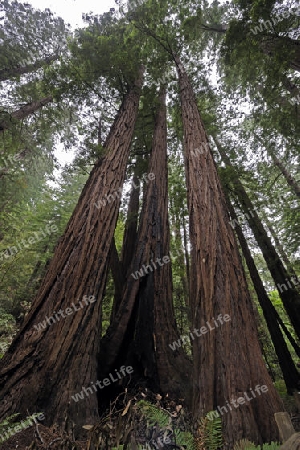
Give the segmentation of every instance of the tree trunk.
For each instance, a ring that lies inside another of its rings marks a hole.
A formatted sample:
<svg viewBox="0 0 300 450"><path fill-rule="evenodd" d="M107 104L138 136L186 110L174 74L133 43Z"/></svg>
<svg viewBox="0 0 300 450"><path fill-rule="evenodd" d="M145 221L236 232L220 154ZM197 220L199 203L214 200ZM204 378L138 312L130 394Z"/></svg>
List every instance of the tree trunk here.
<svg viewBox="0 0 300 450"><path fill-rule="evenodd" d="M126 274L131 264L133 257L136 243L137 235L138 219L139 205L140 187L138 177L136 172L137 170L137 165L136 167L132 182L132 187L128 206L121 256L120 260L118 254L114 240L111 252L111 266L115 289L114 300L111 317L111 323L114 318L122 301L122 296L126 281Z"/></svg>
<svg viewBox="0 0 300 450"><path fill-rule="evenodd" d="M277 321L278 314L268 296L256 267L246 240L239 224L237 224L235 230L239 240L243 254L245 258L254 287L266 321L267 325L278 359L279 363L288 392L291 396L294 390L298 390L300 386L300 377L289 351L279 326L278 319ZM237 217L233 208L228 198L227 203L231 218L237 222Z"/></svg>
<svg viewBox="0 0 300 450"><path fill-rule="evenodd" d="M197 106L196 100L189 80L179 58L175 57L179 78L179 88L181 100L184 137L184 157L186 174L190 223L191 257L191 282L190 287L192 308L193 326L198 333L193 342L194 378L199 383L194 387L193 400L193 415L198 418L218 407L221 409L225 447L232 449L234 442L244 437L259 443L277 439L278 432L274 418L274 413L282 410L283 406L270 378L263 360L258 339L253 307L247 287L245 276L233 230L230 226L226 203L212 155L210 151L194 152L198 147L209 149L209 142ZM268 390L262 397L252 398L243 405L227 408L228 403L241 397L250 395L250 388L257 385L266 385ZM202 329L199 336L199 328L209 324L211 331ZM230 323L224 322L224 315L229 315ZM222 324L213 319L221 316ZM223 417L224 409L227 413Z"/></svg>
<svg viewBox="0 0 300 450"><path fill-rule="evenodd" d="M128 207L126 223L125 228L121 255L121 259L125 272L129 269L133 258L137 237L138 219L139 207L140 189L140 185L137 173L137 167L133 177L132 184L132 188Z"/></svg>
<svg viewBox="0 0 300 450"><path fill-rule="evenodd" d="M248 221L250 227L261 250L266 263L278 290L281 299L297 335L300 339L300 294L292 283L293 276L289 280L289 275L264 228L245 189L237 176L234 178L233 188L236 195ZM225 164L233 170L234 169L226 153L216 138L214 138L219 152ZM297 286L298 282L293 283Z"/></svg>
<svg viewBox="0 0 300 450"><path fill-rule="evenodd" d="M50 96L38 101L29 103L25 105L18 110L17 110L10 114L8 118L1 121L0 122L0 132L2 132L7 129L11 127L16 119L21 120L27 117L35 112L42 107L52 102L54 97Z"/></svg>
<svg viewBox="0 0 300 450"><path fill-rule="evenodd" d="M110 266L115 289L114 296L114 300L111 315L111 322L115 316L122 299L123 290L125 283L125 275L122 264L119 258L118 252L115 244L115 240L113 237L110 253Z"/></svg>
<svg viewBox="0 0 300 450"><path fill-rule="evenodd" d="M52 61L58 60L58 55L52 55L54 56L47 57L41 60L36 61L35 63L29 64L25 66L18 66L9 68L5 68L0 70L0 81L5 81L14 77L17 77L21 75L31 73L46 65L50 65Z"/></svg>
<svg viewBox="0 0 300 450"><path fill-rule="evenodd" d="M271 235L279 252L283 262L285 264L290 276L296 277L297 276L295 272L291 262L282 245L273 227L267 217L265 215L264 220Z"/></svg>
<svg viewBox="0 0 300 450"><path fill-rule="evenodd" d="M61 426L69 428L73 422L79 427L74 430L77 436L83 424L93 423L98 417L98 403L96 394L77 403L70 397L97 379L99 339L101 332L101 304L107 276L109 253L117 219L120 201L119 195L115 195L122 187L124 181L128 156L136 119L142 79L142 71L139 77L124 99L104 146L108 151L107 155L95 165L83 190L78 203L68 224L64 235L58 244L46 275L22 328L1 362L0 379L1 418L16 412L27 415L27 411L45 411L47 425L57 423ZM48 326L45 321L45 328L37 331L34 327L46 319L49 318ZM104 196L110 205L102 206L96 203L99 197L103 201ZM85 294L91 301L83 300ZM62 310L64 318L58 317Z"/></svg>
<svg viewBox="0 0 300 450"><path fill-rule="evenodd" d="M191 364L184 354L182 348L171 350L169 344L179 339L176 327L172 301L172 281L171 266L169 256L169 239L167 180L167 137L165 95L163 91L160 95L160 108L157 116L153 140L152 151L149 166L149 173L155 174L155 179L148 183L142 210L135 255L128 273L127 282L122 302L115 319L109 328L106 335L101 343L100 360L105 361L102 367L101 377L105 376L115 365L128 363L134 367L134 379L136 383L142 382L152 389L190 401L188 379L191 372Z"/></svg>
<svg viewBox="0 0 300 450"><path fill-rule="evenodd" d="M271 157L274 163L279 169L281 173L282 173L288 184L292 189L296 196L300 197L300 186L289 171L286 168L282 162L275 154L272 149L267 149L267 150Z"/></svg>

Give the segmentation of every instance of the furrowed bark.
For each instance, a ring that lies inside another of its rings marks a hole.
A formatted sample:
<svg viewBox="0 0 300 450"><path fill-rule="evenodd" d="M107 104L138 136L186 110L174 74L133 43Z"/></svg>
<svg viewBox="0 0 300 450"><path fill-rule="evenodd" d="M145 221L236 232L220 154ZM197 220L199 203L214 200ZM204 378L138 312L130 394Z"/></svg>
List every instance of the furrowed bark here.
<svg viewBox="0 0 300 450"><path fill-rule="evenodd" d="M70 397L97 380L99 341L101 326L102 297L106 282L108 266L107 262L117 219L120 201L120 194L114 195L122 189L138 108L139 99L143 76L141 70L139 77L124 99L104 146L108 152L93 168L64 234L57 246L48 270L23 326L0 364L0 414L1 418L16 412L26 415L28 411L44 411L47 425L56 423L70 431L71 424L75 423L75 436L80 434L82 425L93 423L98 417L98 403L96 393L77 402ZM43 330L37 331L34 327L56 312L64 311L64 318L58 317L55 323L47 325ZM83 295L94 296L95 301L83 303ZM106 198L108 204L99 206L99 199ZM66 313L67 307L75 311Z"/></svg>
<svg viewBox="0 0 300 450"><path fill-rule="evenodd" d="M264 227L244 187L238 177L236 177L233 186L234 192L243 210L247 216L249 225L260 248L268 268L275 283L280 297L297 335L300 339L300 294L292 283L292 276L289 280L289 275L264 228ZM219 152L225 164L234 170L229 158L218 140L214 138Z"/></svg>
<svg viewBox="0 0 300 450"><path fill-rule="evenodd" d="M235 229L249 272L251 278L256 292L258 300L262 308L267 325L278 359L279 363L287 389L287 392L292 395L293 391L299 389L300 385L300 377L287 346L279 326L278 319L278 314L275 308L269 298L262 282L260 276L256 267L246 240L239 224L237 224ZM231 218L237 221L237 217L233 208L228 198L227 203Z"/></svg>
<svg viewBox="0 0 300 450"><path fill-rule="evenodd" d="M148 182L142 210L135 255L129 271L123 299L116 316L101 344L100 359L106 362L100 377L104 377L117 362L121 364L130 363L134 369L134 379L137 383L142 380L147 386L164 393L174 394L178 398L183 398L189 402L190 389L187 382L191 372L191 363L185 356L181 348L174 351L168 345L179 338L176 326L172 301L172 288L171 265L169 257L169 239L167 180L167 140L165 94L161 92L160 99L161 106L157 116L153 140L153 144L148 173L154 173L155 179ZM134 273L142 270L141 276Z"/></svg>
<svg viewBox="0 0 300 450"><path fill-rule="evenodd" d="M181 101L184 136L184 156L188 197L188 205L190 221L191 259L190 287L193 325L199 334L200 327L206 326L206 333L193 340L194 378L198 383L193 392L193 414L198 418L219 407L227 406L227 412L222 411L223 434L225 439L225 448L232 448L234 443L243 437L258 443L276 440L278 432L274 418L274 413L283 409L282 403L272 383L261 354L252 304L247 285L236 241L229 220L226 203L212 155L209 150L209 142L197 106L196 100L187 75L178 57L174 56L179 77L179 89ZM228 403L250 393L250 388L257 385L267 385L268 392L235 408L228 409ZM230 315L231 321L216 325L213 320L221 315ZM198 147L207 149L198 155L195 151ZM212 329L208 330L208 323Z"/></svg>

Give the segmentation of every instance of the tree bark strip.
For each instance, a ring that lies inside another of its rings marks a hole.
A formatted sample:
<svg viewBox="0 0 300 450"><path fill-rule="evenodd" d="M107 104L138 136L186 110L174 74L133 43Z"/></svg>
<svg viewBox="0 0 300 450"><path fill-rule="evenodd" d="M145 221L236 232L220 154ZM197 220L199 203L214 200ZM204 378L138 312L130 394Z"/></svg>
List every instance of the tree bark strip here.
<svg viewBox="0 0 300 450"><path fill-rule="evenodd" d="M134 368L135 381L146 380L147 386L165 393L173 394L190 402L190 390L187 382L191 373L191 364L180 348L174 351L168 345L179 339L175 321L172 299L172 288L171 265L170 259L165 263L161 260L169 255L169 244L170 240L168 218L167 171L167 139L165 94L161 92L160 99L161 108L158 112L154 134L152 151L149 166L149 173L155 174L155 180L148 183L141 215L137 244L134 258L129 271L123 299L115 319L101 343L100 357L105 363L101 377L106 375L110 368L114 366L116 361L123 365L127 360ZM142 269L144 274L135 278L130 274Z"/></svg>
<svg viewBox="0 0 300 450"><path fill-rule="evenodd" d="M283 175L286 180L287 184L291 187L296 196L300 197L300 186L289 171L286 168L280 159L278 158L277 157L273 151L273 150L268 149L268 153L270 154L273 161L276 166L277 167L278 167L280 171Z"/></svg>
<svg viewBox="0 0 300 450"><path fill-rule="evenodd" d="M288 256L285 251L285 250L278 237L273 227L267 217L264 217L264 220L271 235L274 241L275 245L278 250L281 257L288 271L290 276L294 276L295 277L297 276L295 272L292 264Z"/></svg>
<svg viewBox="0 0 300 450"><path fill-rule="evenodd" d="M16 411L25 415L28 411L45 411L46 424L57 423L61 426L68 428L73 421L76 425L75 434L82 432L81 425L93 423L98 416L98 403L96 394L85 398L77 403L70 397L97 380L98 368L99 336L101 332L101 303L107 275L109 254L119 210L120 198L112 195L121 189L124 181L128 156L136 119L143 75L141 70L137 80L124 99L104 146L109 152L94 167L80 197L79 201L68 224L64 235L58 244L46 275L23 326L1 363L0 370L0 397L1 401L0 414L2 418ZM56 313L71 308L73 303L78 310L60 320L41 331L36 331L34 326ZM98 199L108 198L110 194L114 200L111 204L97 208L96 203ZM82 302L82 309L79 304L84 295L95 297L96 301L87 305Z"/></svg>
<svg viewBox="0 0 300 450"><path fill-rule="evenodd" d="M281 299L292 324L299 339L300 339L300 294L291 281L292 277L289 280L289 275L265 230L261 221L244 187L238 177L236 176L233 185L233 189L244 212L247 216L249 225L261 250L269 270L275 283ZM227 155L219 141L215 137L215 141L219 152L225 164L232 169L234 169Z"/></svg>
<svg viewBox="0 0 300 450"><path fill-rule="evenodd" d="M262 308L267 325L278 359L279 363L287 389L287 392L292 395L293 391L299 389L300 385L300 377L287 346L279 326L278 319L278 314L275 308L269 298L262 282L260 276L256 267L246 240L239 224L237 224L235 228L247 266L260 304ZM228 198L227 203L231 218L237 221L237 217L233 208Z"/></svg>
<svg viewBox="0 0 300 450"><path fill-rule="evenodd" d="M197 330L206 325L207 333L193 339L194 377L198 382L193 394L193 415L198 418L215 409L250 392L250 388L257 385L267 385L268 392L244 404L222 413L223 433L225 440L225 448L232 449L234 442L244 437L259 443L276 440L278 432L274 418L274 413L283 409L282 403L273 385L262 357L257 332L253 309L236 241L230 224L225 200L211 152L207 151L197 156L196 148L209 148L209 142L197 106L195 97L187 75L178 57L174 56L178 72L184 134L184 157L186 174L190 223L191 257L191 281L190 285L193 325ZM216 327L213 320L220 315L228 314L232 320ZM212 331L208 330L207 322L211 325Z"/></svg>

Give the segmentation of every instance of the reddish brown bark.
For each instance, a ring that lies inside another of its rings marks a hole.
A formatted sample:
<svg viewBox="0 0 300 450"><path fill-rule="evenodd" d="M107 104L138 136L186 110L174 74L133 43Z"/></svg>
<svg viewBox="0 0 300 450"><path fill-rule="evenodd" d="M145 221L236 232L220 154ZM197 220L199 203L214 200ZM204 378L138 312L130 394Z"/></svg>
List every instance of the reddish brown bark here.
<svg viewBox="0 0 300 450"><path fill-rule="evenodd" d="M118 215L120 197L113 195L120 190L124 181L128 156L136 119L142 79L142 72L139 77L124 99L104 146L108 151L106 156L95 165L83 190L78 203L56 250L46 275L23 326L1 363L0 378L1 418L15 412L25 414L29 411L44 411L47 424L57 423L69 429L76 423L75 433L81 430L81 425L94 422L98 415L98 404L97 395L92 395L77 403L70 397L97 380L99 337L101 330L101 303L107 275L109 253ZM72 306L73 302L78 310L48 326L42 331L36 331L34 326L60 310L64 311ZM79 308L78 304L84 295L95 297L96 301ZM98 198L114 198L111 204L97 208Z"/></svg>
<svg viewBox="0 0 300 450"><path fill-rule="evenodd" d="M281 369L288 393L291 394L300 388L300 377L292 358L278 323L278 314L268 296L256 267L246 240L239 224L237 223L235 230L252 280L257 296L259 302L261 306L267 325L278 359L279 364ZM227 203L231 218L237 221L237 217L234 210L228 199Z"/></svg>
<svg viewBox="0 0 300 450"><path fill-rule="evenodd" d="M198 337L193 340L194 378L198 383L193 392L193 409L195 417L200 417L218 407L226 406L226 403L246 395L255 385L267 385L268 392L259 397L226 411L222 417L225 448L232 449L233 443L244 437L257 442L276 440L278 433L273 413L282 410L283 406L269 376L261 354L252 305L236 241L230 225L226 204L211 151L204 151L197 156L196 148L209 148L209 142L197 106L196 100L186 73L179 59L175 57L178 72L184 134L184 155L187 185L190 223L190 238L192 245L190 283L193 325L198 330L207 323L214 324L213 319L221 315L229 314L231 320Z"/></svg>
<svg viewBox="0 0 300 450"><path fill-rule="evenodd" d="M155 174L155 179L148 183L141 215L137 244L134 258L129 271L123 299L115 319L109 328L101 346L100 359L106 362L101 377L105 375L116 362L124 364L128 361L134 368L134 378L137 383L141 379L150 387L164 393L172 394L189 401L189 393L188 378L191 374L191 364L184 354L181 348L174 351L169 347L170 343L179 339L175 321L172 300L171 264L170 260L164 264L162 258L169 256L169 238L167 180L167 149L166 108L164 102L164 94L160 95L161 108L158 113L154 134L152 151L148 173ZM131 276L137 271L143 269L143 264L146 268L142 276Z"/></svg>
<svg viewBox="0 0 300 450"><path fill-rule="evenodd" d="M247 218L249 225L260 248L269 270L278 290L279 295L297 335L300 339L300 294L290 278L288 272L284 266L265 229L243 185L236 175L234 182L233 189L235 195L238 199L239 203ZM215 139L218 150L225 164L234 171L233 167L228 156L219 141Z"/></svg>

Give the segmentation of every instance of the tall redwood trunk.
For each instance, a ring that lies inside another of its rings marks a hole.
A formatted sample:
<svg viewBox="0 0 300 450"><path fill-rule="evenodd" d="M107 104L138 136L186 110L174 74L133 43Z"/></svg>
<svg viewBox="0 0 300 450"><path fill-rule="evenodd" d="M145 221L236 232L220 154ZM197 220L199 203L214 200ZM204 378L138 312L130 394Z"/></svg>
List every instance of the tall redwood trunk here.
<svg viewBox="0 0 300 450"><path fill-rule="evenodd" d="M262 308L267 325L278 359L279 363L287 389L288 393L292 394L294 390L298 390L300 387L300 376L289 351L286 343L279 326L278 319L278 314L275 308L269 298L262 282L260 276L256 267L246 240L239 224L237 224L235 228L241 247L257 296L259 302ZM231 218L237 221L237 217L233 208L228 199L227 203Z"/></svg>
<svg viewBox="0 0 300 450"><path fill-rule="evenodd" d="M193 339L194 378L199 383L195 387L193 395L193 410L195 417L200 417L217 408L226 406L226 402L250 395L250 389L257 385L267 385L268 391L261 396L226 410L222 410L223 433L225 438L225 447L232 449L233 443L244 437L259 443L277 439L278 433L273 413L283 410L283 406L268 374L260 349L253 309L236 241L230 224L225 200L211 151L194 152L198 148L209 149L209 142L197 106L196 100L189 80L179 58L175 57L178 73L184 135L184 156L188 196L188 205L190 221L191 259L191 281L190 285L193 325L198 330L208 322L212 329L209 333L207 324L205 333ZM231 321L215 327L213 319L220 315L230 315Z"/></svg>
<svg viewBox="0 0 300 450"><path fill-rule="evenodd" d="M264 220L271 235L274 241L275 245L275 247L278 251L287 269L290 276L294 276L295 277L297 276L295 272L292 264L287 254L286 253L284 248L282 244L279 239L277 234L267 217L265 215Z"/></svg>
<svg viewBox="0 0 300 450"><path fill-rule="evenodd" d="M264 227L243 185L236 175L233 185L234 192L247 218L250 227L261 250L269 270L275 283L281 299L292 324L298 337L300 338L300 294L295 286L299 282L292 283L292 276L290 279L289 275L264 228ZM224 163L234 171L234 169L226 153L217 139L214 139L220 154Z"/></svg>
<svg viewBox="0 0 300 450"><path fill-rule="evenodd" d="M79 201L68 224L64 235L58 244L46 275L22 328L1 363L0 380L1 418L15 412L25 414L29 411L45 411L47 425L55 423L70 428L72 421L78 426L77 431L81 431L81 425L93 422L98 416L98 407L97 396L93 395L77 403L70 397L97 379L99 339L101 331L101 308L103 292L105 287L108 266L107 262L118 215L120 201L119 194L124 181L128 156L137 114L142 78L142 70L137 80L124 99L104 146L108 150L107 154L93 169L80 197ZM33 327L61 310L66 318L57 316L55 322L39 332ZM94 296L95 302L86 304L82 302L83 296ZM111 203L98 208L96 203L106 197ZM72 314L66 312L66 308L71 308ZM77 310L72 307L73 302Z"/></svg>
<svg viewBox="0 0 300 450"><path fill-rule="evenodd" d="M189 402L189 388L188 379L191 374L191 364L184 354L181 347L173 352L169 345L179 338L176 326L172 301L172 287L171 264L169 257L169 239L167 180L167 139L165 93L160 94L160 108L157 116L153 140L153 144L148 173L154 174L156 179L148 182L142 210L135 254L128 275L122 303L115 318L101 344L100 360L104 362L101 377L105 376L116 363L121 364L130 363L134 369L134 382L144 382L149 387L164 393L174 394L179 398L184 398ZM143 271L141 276L135 274L139 269ZM166 262L162 262L164 257Z"/></svg>
<svg viewBox="0 0 300 450"><path fill-rule="evenodd" d="M275 165L280 171L281 173L284 177L287 183L292 189L292 190L296 195L296 196L300 197L300 186L292 175L285 166L283 162L277 157L273 148L272 149L272 144L270 144L265 146L268 154L270 155ZM263 143L264 145L264 142L259 137L259 141Z"/></svg>

